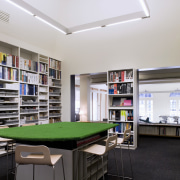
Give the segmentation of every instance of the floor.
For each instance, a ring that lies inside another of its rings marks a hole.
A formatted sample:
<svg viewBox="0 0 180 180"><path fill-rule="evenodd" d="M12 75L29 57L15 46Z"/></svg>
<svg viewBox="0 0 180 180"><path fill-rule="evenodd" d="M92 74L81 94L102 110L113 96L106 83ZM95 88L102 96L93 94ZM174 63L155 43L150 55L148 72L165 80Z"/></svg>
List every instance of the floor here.
<svg viewBox="0 0 180 180"><path fill-rule="evenodd" d="M180 180L180 138L173 138L151 137L144 137L139 137L139 144L137 150L130 150L131 157L133 170L133 176L135 180ZM128 152L128 150L122 150L123 155L123 159L124 165L125 176L129 176L132 177ZM0 180L7 180L6 175L6 156L0 156ZM115 159L112 152L109 153L108 169L108 173L112 174L117 175L117 172L115 164ZM120 148L116 149L115 150L118 162L118 172L121 176L122 174L120 156ZM105 175L105 180L121 180L122 178L111 176ZM9 174L9 180L13 180L14 179L12 174ZM8 162L11 163L11 155Z"/></svg>

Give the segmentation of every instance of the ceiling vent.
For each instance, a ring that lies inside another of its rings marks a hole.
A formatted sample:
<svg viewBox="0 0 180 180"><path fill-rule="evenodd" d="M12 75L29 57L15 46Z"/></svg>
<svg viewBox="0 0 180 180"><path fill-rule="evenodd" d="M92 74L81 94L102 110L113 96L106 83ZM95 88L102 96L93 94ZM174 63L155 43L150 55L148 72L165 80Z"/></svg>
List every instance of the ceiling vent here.
<svg viewBox="0 0 180 180"><path fill-rule="evenodd" d="M0 10L0 21L2 21L6 23L9 23L9 19L10 15L7 13Z"/></svg>

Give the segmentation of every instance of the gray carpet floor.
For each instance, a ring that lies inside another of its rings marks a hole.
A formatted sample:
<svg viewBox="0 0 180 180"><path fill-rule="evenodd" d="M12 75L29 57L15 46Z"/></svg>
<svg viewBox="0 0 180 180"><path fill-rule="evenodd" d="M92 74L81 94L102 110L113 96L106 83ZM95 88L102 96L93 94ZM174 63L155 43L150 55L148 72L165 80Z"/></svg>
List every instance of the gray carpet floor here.
<svg viewBox="0 0 180 180"><path fill-rule="evenodd" d="M149 137L139 137L139 144L137 150L130 150L133 172L133 179L138 180L180 180L180 139L176 138ZM125 176L132 177L129 158L128 150L122 150L123 156L124 168ZM117 172L115 164L115 159L112 151L111 153L110 151L108 159L108 173L115 175L117 175ZM6 157L0 157L0 180L6 180ZM120 156L120 148L116 149L115 150L118 163L118 172L121 176L122 174ZM123 179L118 177L107 175L105 175L105 180L120 180ZM13 180L13 175L9 173L9 180ZM11 163L11 158L9 158L9 162Z"/></svg>

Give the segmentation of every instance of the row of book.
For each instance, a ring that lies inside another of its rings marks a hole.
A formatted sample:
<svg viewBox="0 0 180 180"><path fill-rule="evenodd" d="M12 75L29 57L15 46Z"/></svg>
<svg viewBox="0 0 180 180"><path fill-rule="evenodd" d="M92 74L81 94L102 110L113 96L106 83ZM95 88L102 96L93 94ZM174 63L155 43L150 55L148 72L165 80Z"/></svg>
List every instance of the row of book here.
<svg viewBox="0 0 180 180"><path fill-rule="evenodd" d="M112 105L113 107L126 106L133 106L133 98L127 98L117 97L113 97L112 101Z"/></svg>
<svg viewBox="0 0 180 180"><path fill-rule="evenodd" d="M8 80L17 81L18 81L19 77L18 79L19 76L18 75L18 69L14 69L10 67L8 67L0 66L0 79Z"/></svg>
<svg viewBox="0 0 180 180"><path fill-rule="evenodd" d="M133 93L133 83L126 83L120 84L114 83L116 84L111 84L109 88L109 94L128 94Z"/></svg>
<svg viewBox="0 0 180 180"><path fill-rule="evenodd" d="M125 70L123 71L118 71L110 72L109 75L109 81L112 82L132 82L133 80L133 70Z"/></svg>
<svg viewBox="0 0 180 180"><path fill-rule="evenodd" d="M48 76L43 74L40 74L39 77L39 83L44 85L48 85Z"/></svg>
<svg viewBox="0 0 180 180"><path fill-rule="evenodd" d="M43 63L39 63L39 69L40 73L47 73L48 71L48 65Z"/></svg>
<svg viewBox="0 0 180 180"><path fill-rule="evenodd" d="M53 78L57 79L61 79L61 71L58 71L54 69L49 69L49 76L51 76Z"/></svg>
<svg viewBox="0 0 180 180"><path fill-rule="evenodd" d="M32 60L28 60L21 57L20 58L20 62L19 63L20 69L33 71L38 72L38 62Z"/></svg>
<svg viewBox="0 0 180 180"><path fill-rule="evenodd" d="M12 67L14 67L18 68L19 66L19 56L15 56L15 55L8 54L1 52L0 53L0 64L5 65Z"/></svg>
<svg viewBox="0 0 180 180"><path fill-rule="evenodd" d="M125 130L131 128L131 131L133 131L133 123L115 123L119 125L115 127L115 131L118 133L124 133Z"/></svg>
<svg viewBox="0 0 180 180"><path fill-rule="evenodd" d="M49 68L56 69L57 70L61 70L61 62L53 59L51 58L49 58Z"/></svg>
<svg viewBox="0 0 180 180"><path fill-rule="evenodd" d="M28 115L24 116L24 115L20 117L21 124L23 124L27 121L31 121L38 120L38 116L36 115Z"/></svg>
<svg viewBox="0 0 180 180"><path fill-rule="evenodd" d="M20 70L20 82L25 82L33 84L38 84L38 74L31 73L26 71Z"/></svg>
<svg viewBox="0 0 180 180"><path fill-rule="evenodd" d="M38 86L37 85L25 84L20 83L20 95L37 95L38 93Z"/></svg>
<svg viewBox="0 0 180 180"><path fill-rule="evenodd" d="M110 110L109 113L109 120L126 121L133 121L133 110Z"/></svg>

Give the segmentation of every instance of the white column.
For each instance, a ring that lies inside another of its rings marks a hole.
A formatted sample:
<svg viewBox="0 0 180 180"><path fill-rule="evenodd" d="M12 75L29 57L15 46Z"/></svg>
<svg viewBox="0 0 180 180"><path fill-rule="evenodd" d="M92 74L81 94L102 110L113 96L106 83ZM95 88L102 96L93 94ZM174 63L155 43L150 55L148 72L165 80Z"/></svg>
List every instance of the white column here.
<svg viewBox="0 0 180 180"><path fill-rule="evenodd" d="M80 76L80 121L90 121L90 80L88 75L84 75Z"/></svg>

